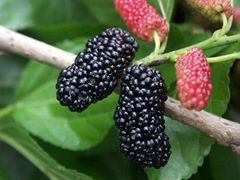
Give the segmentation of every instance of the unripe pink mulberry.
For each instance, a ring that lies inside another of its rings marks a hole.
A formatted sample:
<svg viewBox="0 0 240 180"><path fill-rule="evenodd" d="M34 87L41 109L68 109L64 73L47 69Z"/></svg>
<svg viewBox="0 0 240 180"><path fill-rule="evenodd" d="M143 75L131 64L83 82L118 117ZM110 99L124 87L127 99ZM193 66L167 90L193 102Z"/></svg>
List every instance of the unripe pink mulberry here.
<svg viewBox="0 0 240 180"><path fill-rule="evenodd" d="M208 102L211 96L212 89L213 87L211 83L211 69L209 64L208 63L206 58L201 49L197 48L194 48L186 54L179 56L176 61L177 88L177 89L179 93L179 98L182 104L185 108L198 110L199 111L207 107Z"/></svg>
<svg viewBox="0 0 240 180"><path fill-rule="evenodd" d="M234 7L233 10L233 21L235 24L239 24L240 22L240 8L238 7Z"/></svg>
<svg viewBox="0 0 240 180"><path fill-rule="evenodd" d="M127 26L139 37L144 40L151 41L153 41L153 30L157 31L162 43L165 40L168 35L168 28L167 23L165 18L164 20L152 6L148 4L147 0L115 0L115 5L116 9L124 20Z"/></svg>
<svg viewBox="0 0 240 180"><path fill-rule="evenodd" d="M222 20L221 13L225 13L227 17L230 17L233 13L233 8L232 8L230 0L186 0L188 4L198 11L203 15L211 20L211 21L216 22L220 21Z"/></svg>

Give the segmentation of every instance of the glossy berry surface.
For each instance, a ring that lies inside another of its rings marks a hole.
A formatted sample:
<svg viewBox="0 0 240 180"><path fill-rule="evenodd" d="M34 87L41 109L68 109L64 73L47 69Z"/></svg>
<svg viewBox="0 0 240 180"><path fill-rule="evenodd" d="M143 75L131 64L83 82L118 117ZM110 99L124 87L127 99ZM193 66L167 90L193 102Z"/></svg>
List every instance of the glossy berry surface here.
<svg viewBox="0 0 240 180"><path fill-rule="evenodd" d="M57 92L57 98L63 106L68 106L71 111L81 112L91 104L96 102L108 96L113 91L117 84L117 80L121 75L123 70L133 59L138 48L138 44L131 35L127 32L119 28L110 28L89 40L84 51L78 54L75 60L74 64L62 70L58 78L57 85L56 84Z"/></svg>
<svg viewBox="0 0 240 180"><path fill-rule="evenodd" d="M114 118L116 125L120 130L120 151L140 165L144 167L151 167L158 168L165 165L167 163L171 153L168 137L164 132L164 103L167 98L165 85L160 73L153 69L144 65L137 66L128 67L122 78L121 91L119 102L119 105L116 110Z"/></svg>
<svg viewBox="0 0 240 180"><path fill-rule="evenodd" d="M147 0L115 0L115 5L116 9L124 20L129 29L139 37L144 40L151 41L153 41L153 31L156 30L162 42L165 41L166 37L168 34L168 28L167 23L165 19L161 17L154 7L149 4L148 4Z"/></svg>
<svg viewBox="0 0 240 180"><path fill-rule="evenodd" d="M182 104L185 108L198 110L199 111L207 107L208 102L211 96L212 91L213 87L211 83L211 69L204 54L201 49L195 48L194 48L186 54L183 55L178 57L176 61L177 88L179 94L179 98Z"/></svg>

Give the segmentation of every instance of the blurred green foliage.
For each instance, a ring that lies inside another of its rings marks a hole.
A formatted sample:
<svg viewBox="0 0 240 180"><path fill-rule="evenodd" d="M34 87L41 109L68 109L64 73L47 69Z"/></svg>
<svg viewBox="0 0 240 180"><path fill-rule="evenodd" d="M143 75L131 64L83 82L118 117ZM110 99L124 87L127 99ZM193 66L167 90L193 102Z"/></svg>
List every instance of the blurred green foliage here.
<svg viewBox="0 0 240 180"><path fill-rule="evenodd" d="M166 128L172 148L172 155L167 166L160 169L141 169L118 152L118 131L114 126L113 115L118 96L114 94L102 101L94 105L82 113L72 113L66 108L60 106L55 98L55 83L59 70L32 61L27 64L28 59L4 52L0 57L0 108L9 105L13 105L13 112L11 116L0 119L0 139L19 151L24 157L5 144L0 143L0 179L12 179L41 180L49 178L56 179L98 179L102 180L109 179L123 180L146 179L155 180L159 179L170 180L178 180L191 178L193 180L236 180L239 176L240 160L228 148L213 145L214 141L197 130L166 117ZM20 32L24 34L46 42L72 52L77 53L82 50L88 38L94 36L108 27L117 26L127 29L120 17L114 9L113 0L1 0L0 5L0 24ZM235 86L228 87L230 82L229 75L233 62L225 62L212 65L213 73L212 80L215 88L207 110L218 115L223 115L232 120L239 121L239 112L233 105L228 106L230 99L230 91L236 92ZM196 43L208 38L210 34L205 32L197 34L190 33L192 22L180 24L174 24L174 17L181 16L178 12L179 0L177 4L174 0L163 0L164 7L170 20L172 15L173 22L166 51L170 51ZM156 67L164 75L170 96L176 98L175 82L176 83L174 64L171 63ZM229 47L214 48L204 52L209 56L214 56L227 54L240 50L239 44L234 44ZM155 45L151 43L138 40L141 47L135 59L141 58L150 53ZM159 10L158 0L149 1ZM25 158L29 159L33 164L29 163ZM236 4L240 5L240 1L235 1Z"/></svg>

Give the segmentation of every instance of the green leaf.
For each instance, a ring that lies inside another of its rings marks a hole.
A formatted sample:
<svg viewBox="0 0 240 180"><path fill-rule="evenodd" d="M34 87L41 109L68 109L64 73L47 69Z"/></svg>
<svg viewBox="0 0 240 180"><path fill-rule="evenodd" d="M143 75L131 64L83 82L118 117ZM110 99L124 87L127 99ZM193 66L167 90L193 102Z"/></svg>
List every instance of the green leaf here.
<svg viewBox="0 0 240 180"><path fill-rule="evenodd" d="M15 120L23 125L28 131L44 140L60 147L75 150L84 150L96 145L101 142L108 132L109 128L114 124L113 117L117 101L117 95L113 94L108 98L90 106L88 109L81 113L74 113L69 111L67 107L62 107L56 99L56 91L55 86L59 72L60 71L46 65L43 65L36 62L31 62L24 71L16 93L16 98L17 102L13 114ZM74 41L64 41L64 43L60 46L65 49L71 49L72 51L76 51L78 46L79 50L84 49L85 39L78 39Z"/></svg>
<svg viewBox="0 0 240 180"><path fill-rule="evenodd" d="M85 111L81 113L75 113L71 112L65 107L61 107L55 96L56 92L55 87L56 80L52 80L33 90L24 97L19 100L15 107L13 115L16 121L20 123L29 131L33 134L51 143L61 147L73 150L86 149L96 145L104 138L107 133L109 129L113 124L113 120L112 118L116 105L116 95L113 95L108 98L107 99L95 104L90 107Z"/></svg>
<svg viewBox="0 0 240 180"><path fill-rule="evenodd" d="M23 29L27 27L31 27L32 25L47 24L54 24L74 22L83 22L87 23L96 21L96 20L89 10L85 8L81 1L75 0L50 0L52 1L44 0L36 0L32 1L26 0L0 0L0 10L1 14L0 19L0 24L8 27L14 29Z"/></svg>
<svg viewBox="0 0 240 180"><path fill-rule="evenodd" d="M2 168L2 166L0 166L0 180L10 180L10 176L8 174L5 169Z"/></svg>
<svg viewBox="0 0 240 180"><path fill-rule="evenodd" d="M140 180L146 180L147 178L144 172L140 166L136 166L134 162L125 157L122 153L119 152L119 133L118 129L114 127L109 132L105 139L96 147L86 151L80 151L74 152L65 150L40 141L39 141L42 148L46 150L51 156L59 162L67 167L78 170L98 180L105 180L109 179L120 180L131 180L135 179Z"/></svg>
<svg viewBox="0 0 240 180"><path fill-rule="evenodd" d="M46 0L35 0L33 1L29 1L32 7L32 15L31 17L35 23L36 24L55 24L67 22L92 22L95 20L92 15L83 5L81 1L77 0L70 0L72 1L66 0L50 0L52 1Z"/></svg>
<svg viewBox="0 0 240 180"><path fill-rule="evenodd" d="M14 89L15 88L19 78L19 75L23 69L26 63L26 59L23 58L19 56L8 54L2 54L4 55L0 55L0 99L0 107L3 106L5 106L13 101Z"/></svg>
<svg viewBox="0 0 240 180"><path fill-rule="evenodd" d="M230 83L229 78L229 72L233 62L224 62L220 63L217 63L212 65L212 79L213 89L211 98L210 98L208 107L205 110L213 113L217 115L223 115L226 110L227 109L230 98L229 83Z"/></svg>
<svg viewBox="0 0 240 180"><path fill-rule="evenodd" d="M123 26L123 21L120 17L120 16L115 9L114 2L114 0L97 0L99 1L93 0L83 0L81 1L85 6L98 21L99 22L102 24L108 24L112 26Z"/></svg>
<svg viewBox="0 0 240 180"><path fill-rule="evenodd" d="M44 42L54 44L52 43L60 42L66 39L72 39L82 37L92 37L98 34L102 31L108 27L105 25L98 24L94 23L88 24L90 23L77 22L73 23L71 22L69 23L54 24L46 25L36 25L25 30L24 33L34 38L39 39Z"/></svg>
<svg viewBox="0 0 240 180"><path fill-rule="evenodd" d="M175 23L171 23L171 27L170 31L169 40L167 47L167 52L175 50L189 46L202 41L205 40L210 37L210 35L205 33L197 34L193 34L189 33L189 29L184 26L173 24Z"/></svg>
<svg viewBox="0 0 240 180"><path fill-rule="evenodd" d="M240 175L240 171L237 170L240 168L240 158L227 147L221 147L218 145L213 146L213 147L209 157L210 161L210 166L213 178L216 180L224 180L228 179L230 180L239 179Z"/></svg>
<svg viewBox="0 0 240 180"><path fill-rule="evenodd" d="M230 98L230 93L229 86L230 82L229 75L230 69L233 65L233 61L226 61L228 62L215 63L211 65L212 69L212 78L213 90L211 98L209 102L209 104L206 110L213 113L217 115L223 115L227 109ZM215 55L218 56L229 54L240 51L240 47L238 42L226 48L219 53Z"/></svg>
<svg viewBox="0 0 240 180"><path fill-rule="evenodd" d="M0 144L0 155L1 153L0 160L0 166L5 172L9 178L9 179L14 180L22 179L26 179L30 176L31 172L34 167L34 165L30 162L18 152L13 148L7 144L1 141ZM2 177L1 174L0 177ZM10 117L5 117L8 118Z"/></svg>
<svg viewBox="0 0 240 180"><path fill-rule="evenodd" d="M21 29L30 26L32 23L31 15L32 11L31 6L28 0L1 0L0 3L0 10L1 14L0 19L0 24L12 29Z"/></svg>
<svg viewBox="0 0 240 180"><path fill-rule="evenodd" d="M74 179L83 180L91 180L92 178L82 173L73 170L69 170L59 164L53 159L45 152L42 149L28 134L25 130L21 128L18 124L10 119L2 119L0 122L0 139L6 143L10 145L16 149L20 152L51 179L54 180L62 179L63 180L70 180Z"/></svg>
<svg viewBox="0 0 240 180"><path fill-rule="evenodd" d="M234 0L234 5L240 7L240 0Z"/></svg>

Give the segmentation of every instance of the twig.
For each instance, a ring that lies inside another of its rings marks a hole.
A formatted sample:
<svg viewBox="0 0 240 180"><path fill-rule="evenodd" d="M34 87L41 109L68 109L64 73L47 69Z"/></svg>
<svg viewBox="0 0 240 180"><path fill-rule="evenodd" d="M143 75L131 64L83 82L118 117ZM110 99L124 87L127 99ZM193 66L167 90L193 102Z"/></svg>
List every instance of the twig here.
<svg viewBox="0 0 240 180"><path fill-rule="evenodd" d="M182 107L179 101L173 99L169 97L166 103L166 115L174 119L184 123L200 130L204 132L209 136L215 139L218 143L222 145L231 147L233 151L239 154L240 144L240 124L228 120L204 111L198 112L193 110L189 110ZM44 43L33 39L12 31L4 27L0 26L0 49L6 51L18 54L27 57L29 57L43 63L48 64L61 69L68 66L72 64L76 55L66 52L60 49L56 48Z"/></svg>
<svg viewBox="0 0 240 180"><path fill-rule="evenodd" d="M2 26L0 26L0 49L6 51L7 51L27 57L31 58L46 64L59 68L63 68L67 66L72 63L76 55L73 54L54 47L45 43L28 37L15 32L8 29Z"/></svg>
<svg viewBox="0 0 240 180"><path fill-rule="evenodd" d="M205 111L201 111L189 110L181 106L180 102L174 99L169 97L166 103L166 115L170 117L200 130L204 132L209 136L215 139L220 145L229 146L239 155L240 155L240 124L223 118L212 114ZM238 148L238 153L237 151Z"/></svg>

